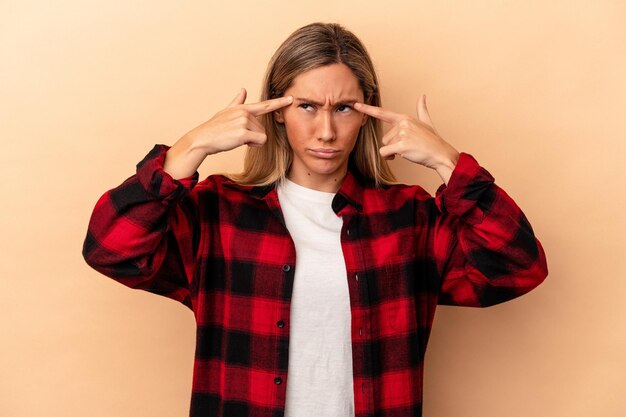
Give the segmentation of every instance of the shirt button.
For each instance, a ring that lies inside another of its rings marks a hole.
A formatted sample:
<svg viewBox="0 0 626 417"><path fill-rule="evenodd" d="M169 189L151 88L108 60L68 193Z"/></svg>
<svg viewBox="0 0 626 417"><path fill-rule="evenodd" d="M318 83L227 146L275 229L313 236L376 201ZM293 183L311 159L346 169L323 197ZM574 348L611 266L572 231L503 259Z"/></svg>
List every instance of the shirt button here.
<svg viewBox="0 0 626 417"><path fill-rule="evenodd" d="M284 264L282 268L284 272L289 272L291 270L291 266L288 264Z"/></svg>
<svg viewBox="0 0 626 417"><path fill-rule="evenodd" d="M350 234L350 229L347 229L346 232L349 237Z"/></svg>
<svg viewBox="0 0 626 417"><path fill-rule="evenodd" d="M278 377L277 376L274 380L274 382L276 385L280 385L282 382L282 378Z"/></svg>
<svg viewBox="0 0 626 417"><path fill-rule="evenodd" d="M359 279L359 278L358 274L355 274L355 278L357 282Z"/></svg>
<svg viewBox="0 0 626 417"><path fill-rule="evenodd" d="M277 326L280 328L283 328L284 326L284 321L280 320L277 322Z"/></svg>
<svg viewBox="0 0 626 417"><path fill-rule="evenodd" d="M359 328L359 336L362 336L362 328Z"/></svg>

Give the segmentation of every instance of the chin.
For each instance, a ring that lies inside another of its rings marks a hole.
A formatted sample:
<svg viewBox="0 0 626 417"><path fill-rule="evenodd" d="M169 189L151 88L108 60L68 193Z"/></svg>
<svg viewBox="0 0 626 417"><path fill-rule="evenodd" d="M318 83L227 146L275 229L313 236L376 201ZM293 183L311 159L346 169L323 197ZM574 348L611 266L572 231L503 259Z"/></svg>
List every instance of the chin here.
<svg viewBox="0 0 626 417"><path fill-rule="evenodd" d="M325 163L327 164L316 164L313 166L309 166L310 171L318 175L331 175L340 171L342 167L340 165L334 164L329 164Z"/></svg>

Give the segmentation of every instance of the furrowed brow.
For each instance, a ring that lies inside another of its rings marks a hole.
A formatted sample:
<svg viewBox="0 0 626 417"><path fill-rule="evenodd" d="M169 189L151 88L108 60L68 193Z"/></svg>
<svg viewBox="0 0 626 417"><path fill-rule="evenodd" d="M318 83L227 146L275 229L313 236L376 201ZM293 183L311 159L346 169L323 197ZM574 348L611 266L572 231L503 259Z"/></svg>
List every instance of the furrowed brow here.
<svg viewBox="0 0 626 417"><path fill-rule="evenodd" d="M359 101L358 99L354 98L346 98L338 101L333 105L353 105L354 103ZM296 97L295 100L300 102L304 102L314 104L318 106L324 106L324 103L319 102L305 97Z"/></svg>

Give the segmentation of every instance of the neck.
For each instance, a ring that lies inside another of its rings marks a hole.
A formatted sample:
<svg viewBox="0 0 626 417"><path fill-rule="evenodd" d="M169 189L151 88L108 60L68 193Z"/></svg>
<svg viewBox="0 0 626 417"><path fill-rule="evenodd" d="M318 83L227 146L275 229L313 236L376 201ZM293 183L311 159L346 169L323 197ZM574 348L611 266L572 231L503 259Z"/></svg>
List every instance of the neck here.
<svg viewBox="0 0 626 417"><path fill-rule="evenodd" d="M298 185L318 191L329 192L334 193L338 191L347 172L347 167L340 172L336 172L331 175L321 175L310 172L299 172L296 170L290 170L287 174L287 178Z"/></svg>

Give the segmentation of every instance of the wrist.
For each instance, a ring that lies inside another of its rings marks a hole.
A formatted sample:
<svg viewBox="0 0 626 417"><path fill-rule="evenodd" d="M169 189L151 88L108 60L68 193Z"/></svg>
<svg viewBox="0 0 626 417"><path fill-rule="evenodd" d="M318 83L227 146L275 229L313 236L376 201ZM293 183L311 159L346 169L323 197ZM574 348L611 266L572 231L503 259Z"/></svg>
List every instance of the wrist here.
<svg viewBox="0 0 626 417"><path fill-rule="evenodd" d="M194 174L207 155L204 150L194 145L192 138L186 134L178 140L167 152L163 167L164 171L171 175L175 179L188 177Z"/></svg>
<svg viewBox="0 0 626 417"><path fill-rule="evenodd" d="M461 154L452 147L443 159L435 166L435 170L442 179L447 186L448 182L455 168Z"/></svg>
<svg viewBox="0 0 626 417"><path fill-rule="evenodd" d="M202 146L199 142L195 140L195 136L189 133L187 133L179 139L179 141L173 146L178 148L177 153L184 156L189 157L205 157L216 152L210 150L205 147L207 146Z"/></svg>
<svg viewBox="0 0 626 417"><path fill-rule="evenodd" d="M451 148L440 160L435 167L436 170L443 169L454 169L460 157L460 153L453 148Z"/></svg>

